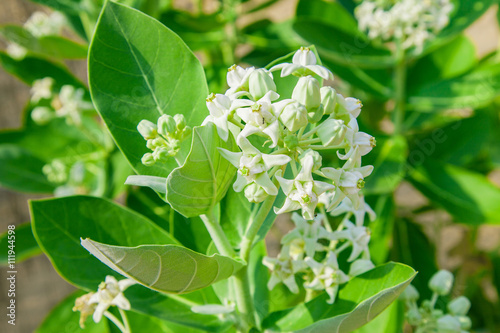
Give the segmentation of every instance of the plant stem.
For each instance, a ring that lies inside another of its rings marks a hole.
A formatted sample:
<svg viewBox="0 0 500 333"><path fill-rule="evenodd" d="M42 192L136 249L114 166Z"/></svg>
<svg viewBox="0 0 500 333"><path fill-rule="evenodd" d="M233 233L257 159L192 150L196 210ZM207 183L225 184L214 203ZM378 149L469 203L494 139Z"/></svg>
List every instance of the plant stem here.
<svg viewBox="0 0 500 333"><path fill-rule="evenodd" d="M232 258L236 257L236 254L229 242L225 234L217 220L212 212L208 214L200 215L200 216L212 239L219 253L225 256Z"/></svg>
<svg viewBox="0 0 500 333"><path fill-rule="evenodd" d="M394 120L394 135L398 135L404 133L404 128L403 128L405 116L406 106L406 80L407 72L405 54L404 50L398 42L396 53L396 63L394 79L395 91L395 97Z"/></svg>
<svg viewBox="0 0 500 333"><path fill-rule="evenodd" d="M130 333L130 331L125 328L118 318L116 318L113 314L108 311L106 311L105 313L104 311L104 316L114 323L120 330L123 333Z"/></svg>
<svg viewBox="0 0 500 333"><path fill-rule="evenodd" d="M131 332L129 322L126 314L125 311L120 308L118 308L119 312L123 322L125 330L128 332Z"/></svg>

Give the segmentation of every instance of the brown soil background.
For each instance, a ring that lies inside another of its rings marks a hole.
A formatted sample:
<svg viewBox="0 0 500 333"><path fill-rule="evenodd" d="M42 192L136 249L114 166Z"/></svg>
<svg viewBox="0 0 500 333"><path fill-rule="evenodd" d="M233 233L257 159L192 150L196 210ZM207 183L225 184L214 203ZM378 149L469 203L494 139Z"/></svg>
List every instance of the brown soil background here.
<svg viewBox="0 0 500 333"><path fill-rule="evenodd" d="M57 274L47 258L43 255L27 260L17 266L16 302L17 306L16 326L8 325L4 311L0 310L0 332L19 333L33 332L50 310L63 298L75 289ZM21 112L29 96L29 88L0 69L0 129L20 127ZM438 244L439 262L443 268L453 268L465 263L460 256L448 254L465 238L466 230L460 226L446 226L449 216L444 212L437 215L433 215L419 222L431 228L437 223L446 225L435 238ZM5 231L10 224L18 224L30 221L27 203L28 199L36 198L36 196L22 194L0 188L0 232ZM496 8L492 8L483 17L467 30L467 34L473 39L477 47L478 55L483 55L497 48L499 37L499 31L496 19ZM10 23L21 24L36 10L43 8L25 0L0 0L0 24ZM480 229L478 247L484 250L493 250L500 242L500 228L489 226ZM397 202L402 207L410 207L425 199L408 184L404 182L397 192ZM281 19L293 15L296 0L288 0L269 9L268 16L274 19ZM6 269L2 267L0 274L0 308L4 309L7 300L7 292ZM86 81L86 62L70 62L69 65L73 72ZM279 234L288 229L287 221L279 221L273 233ZM500 185L500 173L495 172L490 175L493 181ZM275 246L269 250L275 254L277 250ZM491 298L498 297L493 289Z"/></svg>

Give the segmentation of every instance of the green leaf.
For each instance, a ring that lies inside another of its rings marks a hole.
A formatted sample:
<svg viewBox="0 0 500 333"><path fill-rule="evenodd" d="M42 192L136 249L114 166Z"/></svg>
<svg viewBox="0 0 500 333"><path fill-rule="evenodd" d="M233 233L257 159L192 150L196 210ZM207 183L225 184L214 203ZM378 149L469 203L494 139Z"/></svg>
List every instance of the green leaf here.
<svg viewBox="0 0 500 333"><path fill-rule="evenodd" d="M104 265L80 245L80 238L89 237L100 242L122 246L137 246L143 244L171 244L177 242L162 229L141 215L105 199L83 196L65 197L65 198L31 201L30 206L33 228L36 240L59 274L69 282L78 287L90 291L96 291L99 283L108 275L121 276L108 267ZM193 314L190 309L194 305L219 302L211 290L206 289L181 297L172 298L139 285L135 285L125 291L125 295L130 300L133 310L163 319L168 320L213 332L220 332L223 325L228 325L227 321L212 316Z"/></svg>
<svg viewBox="0 0 500 333"><path fill-rule="evenodd" d="M230 258L216 254L209 256L197 253L189 249L175 245L145 245L134 247L113 246L93 241L87 238L81 241L82 246L109 267L123 275L151 289L162 292L178 294L187 293L207 287L216 282L228 278L242 268L243 264Z"/></svg>
<svg viewBox="0 0 500 333"><path fill-rule="evenodd" d="M208 93L204 72L200 62L177 35L157 21L134 9L109 1L103 9L91 44L89 56L89 79L91 92L94 103L120 149L138 174L166 177L177 165L174 159L167 163L158 163L153 166L146 166L141 163L142 155L148 151L145 141L136 129L139 122L144 119L154 122L163 114L183 114L189 126L199 125L208 113L206 109L205 99ZM184 145L186 149L189 144L187 139Z"/></svg>
<svg viewBox="0 0 500 333"><path fill-rule="evenodd" d="M500 93L500 63L486 63L477 67L473 70L461 76L436 82L431 82L414 88L408 92L408 107L414 110L424 112L432 112L437 109L454 108L479 108L487 105L493 101Z"/></svg>
<svg viewBox="0 0 500 333"><path fill-rule="evenodd" d="M428 158L424 163L414 169L410 174L412 184L435 204L443 208L453 215L457 222L477 225L483 223L500 223L500 189L494 185L483 175L458 167L447 164L442 164Z"/></svg>
<svg viewBox="0 0 500 333"><path fill-rule="evenodd" d="M169 333L176 333L180 332L185 333L200 333L204 332L204 331L193 328L186 326L177 324L169 321L163 320L153 317L130 311L126 313L130 326L130 332L149 332L156 333L154 332Z"/></svg>
<svg viewBox="0 0 500 333"><path fill-rule="evenodd" d="M91 318L86 320L84 329L79 327L80 312L75 312L71 309L75 306L75 299L85 294L83 291L76 291L67 297L53 309L51 311L41 324L35 331L35 333L73 332L98 333L110 333L109 326L114 324L108 324L106 317L100 322L96 324Z"/></svg>
<svg viewBox="0 0 500 333"><path fill-rule="evenodd" d="M18 263L37 255L41 253L41 250L35 240L32 232L30 223L25 223L16 226L14 230L16 234L13 234L16 238L12 238L12 234L10 240L15 240L15 249L14 247L15 255L15 262ZM9 242L9 238L8 231L4 233L0 234L0 248L2 252L0 254L0 265L7 265L8 261L8 246L13 244Z"/></svg>
<svg viewBox="0 0 500 333"><path fill-rule="evenodd" d="M220 223L227 237L233 248L239 248L240 243L247 228L252 214L252 205L245 196L243 191L238 193L231 188L230 187L221 203L221 214Z"/></svg>
<svg viewBox="0 0 500 333"><path fill-rule="evenodd" d="M388 138L377 138L377 145L371 153L365 158L366 164L374 165L374 170L372 174L366 178L366 183L363 191L366 195L375 194L392 193L397 187L404 177L406 158L408 154L408 149L406 139L402 136L396 136Z"/></svg>
<svg viewBox="0 0 500 333"><path fill-rule="evenodd" d="M10 144L0 144L0 184L8 188L18 191L36 193L52 193L55 188L54 184L48 181L46 177L42 172L42 168L46 163L27 150L19 146Z"/></svg>
<svg viewBox="0 0 500 333"><path fill-rule="evenodd" d="M373 320L353 333L370 333L374 332L387 333L398 333L403 332L403 327L405 318L404 315L404 306L401 301L395 301L385 310L378 316Z"/></svg>
<svg viewBox="0 0 500 333"><path fill-rule="evenodd" d="M225 142L218 136L216 126L212 123L202 127L195 127L193 131L193 138L191 150L183 166L176 169L170 174L167 180L167 190L166 201L177 211L187 217L192 217L201 215L212 211L216 204L223 198L232 182L236 171L235 167L218 152L218 147L224 148L230 151L239 151L231 134L227 142Z"/></svg>
<svg viewBox="0 0 500 333"><path fill-rule="evenodd" d="M28 31L21 26L9 25L0 27L0 33L7 39L25 48L34 53L38 54L43 57L52 57L66 59L85 59L87 56L87 46L85 45L79 44L69 39L57 35L51 36L43 36L38 38L34 36Z"/></svg>
<svg viewBox="0 0 500 333"><path fill-rule="evenodd" d="M296 9L297 19L294 25L295 31L307 42L316 46L323 60L332 61L346 66L364 68L385 68L394 65L394 59L391 53L387 48L377 47L373 46L364 34L358 30L357 24L354 18L339 3L321 0L301 0Z"/></svg>
<svg viewBox="0 0 500 333"><path fill-rule="evenodd" d="M279 330L283 331L325 333L335 332L339 333L350 332L362 326L373 319L391 304L413 279L416 273L411 267L395 263L387 263L350 280L339 293L333 306L326 303L328 297L325 293L311 301L283 311L272 313L263 323L264 328Z"/></svg>
<svg viewBox="0 0 500 333"><path fill-rule="evenodd" d="M48 60L34 56L27 56L20 60L13 59L4 52L0 51L0 63L7 72L14 76L15 76L28 85L32 85L33 81L47 77L53 78L55 82L54 88L57 89L64 85L71 85L80 88L85 88L85 85L68 71L66 67Z"/></svg>

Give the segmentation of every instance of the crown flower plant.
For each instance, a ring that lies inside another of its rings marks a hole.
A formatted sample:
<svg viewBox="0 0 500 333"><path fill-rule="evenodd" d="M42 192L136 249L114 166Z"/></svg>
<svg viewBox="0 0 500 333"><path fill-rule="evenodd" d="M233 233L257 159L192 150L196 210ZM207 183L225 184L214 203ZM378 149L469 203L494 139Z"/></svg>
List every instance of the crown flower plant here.
<svg viewBox="0 0 500 333"><path fill-rule="evenodd" d="M63 0L35 1L51 8L35 14L23 25L1 24L0 33L6 49L0 51L0 66L29 87L19 129L0 130L0 186L42 196L29 201L30 223L10 225L0 240L8 249L0 261L21 278L23 261L43 252L60 277L77 288L54 308L35 331L41 333L70 330L89 332L276 333L280 332L349 333L377 332L456 333L500 330L495 291L500 291L495 270L500 257L495 239L500 191L495 184L498 165L499 50L482 57L472 30L464 30L491 8L496 8L494 0L357 0L353 1L297 0L295 12L272 13L292 4L284 0L158 1L81 0L76 7ZM24 325L8 307L9 324ZM23 307L21 291L15 307Z"/></svg>

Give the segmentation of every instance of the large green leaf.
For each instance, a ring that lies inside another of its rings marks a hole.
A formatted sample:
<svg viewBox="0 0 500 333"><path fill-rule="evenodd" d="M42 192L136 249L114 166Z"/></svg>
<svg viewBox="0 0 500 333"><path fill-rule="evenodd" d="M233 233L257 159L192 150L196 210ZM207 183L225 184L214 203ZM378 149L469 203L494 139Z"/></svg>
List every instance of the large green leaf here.
<svg viewBox="0 0 500 333"><path fill-rule="evenodd" d="M245 196L243 192L236 192L230 187L228 191L221 203L221 214L220 223L227 237L233 248L239 248L242 239L252 215L252 205Z"/></svg>
<svg viewBox="0 0 500 333"><path fill-rule="evenodd" d="M399 333L403 332L403 327L405 318L404 315L404 306L401 301L395 301L385 310L381 314L364 326L353 332L356 333L371 333L375 332L386 333Z"/></svg>
<svg viewBox="0 0 500 333"><path fill-rule="evenodd" d="M374 171L366 180L365 188L362 190L366 194L380 194L393 192L399 184L404 176L404 168L408 151L407 143L405 138L401 136L396 136L389 138L377 138L378 144L374 151L365 158L366 164L370 164L374 166Z"/></svg>
<svg viewBox="0 0 500 333"><path fill-rule="evenodd" d="M158 163L153 166L146 166L141 163L142 155L148 151L145 141L136 129L139 122L144 119L154 122L163 114L183 114L190 126L199 125L208 113L205 104L205 99L208 93L204 72L200 62L177 35L157 21L134 9L109 1L103 9L91 44L89 56L89 79L91 92L94 103L119 147L138 174L166 177L177 165L173 158L169 163ZM184 146L187 150L188 141Z"/></svg>
<svg viewBox="0 0 500 333"><path fill-rule="evenodd" d="M38 38L34 36L28 31L22 27L13 25L8 25L0 27L0 33L7 39L27 49L32 52L45 57L52 57L66 59L85 59L87 55L87 46L85 45L79 44L69 39L57 35L49 36L42 36Z"/></svg>
<svg viewBox="0 0 500 333"><path fill-rule="evenodd" d="M431 112L437 109L452 108L477 108L485 106L492 102L500 93L500 63L486 63L477 67L473 70L461 76L436 82L430 82L411 89L408 93L408 98L409 108L419 111L426 112Z"/></svg>
<svg viewBox="0 0 500 333"><path fill-rule="evenodd" d="M129 323L131 332L149 332L154 333L158 332L165 333L176 333L180 332L185 333L201 333L206 331L204 331L167 321L134 312L127 312L127 316Z"/></svg>
<svg viewBox="0 0 500 333"><path fill-rule="evenodd" d="M74 312L72 309L75 304L75 299L83 295L85 293L81 291L76 291L66 298L54 308L51 311L38 328L33 332L38 333L71 332L78 333L76 332L89 333L110 333L109 325L114 325L108 323L107 319L105 318L97 324L90 319L85 322L85 329L80 328L79 324L80 312Z"/></svg>
<svg viewBox="0 0 500 333"><path fill-rule="evenodd" d="M25 223L16 226L14 230L15 232L14 236L15 236L14 242L15 248L14 247L15 255L15 262L19 263L23 261L41 253L41 250L35 240L32 232L30 223ZM0 234L0 248L2 252L0 254L0 265L7 265L8 261L8 246L13 244L9 242L9 236L8 231L4 233ZM10 240L13 241L12 237Z"/></svg>
<svg viewBox="0 0 500 333"><path fill-rule="evenodd" d="M447 164L442 164L431 159L428 159L414 170L410 175L412 184L418 189L434 203L439 206L445 209L452 214L457 222L470 224L493 223L500 223L500 189L494 185L483 175L458 167Z"/></svg>
<svg viewBox="0 0 500 333"><path fill-rule="evenodd" d="M334 305L329 306L326 302L328 298L327 294L317 297L309 302L301 304L291 309L273 313L264 321L263 327L273 330L300 332L328 333L332 332L343 333L351 332L367 323L373 319L391 304L413 279L416 273L411 267L395 263L388 263L352 279L345 286L339 293Z"/></svg>
<svg viewBox="0 0 500 333"><path fill-rule="evenodd" d="M183 166L176 169L170 174L167 180L167 191L166 198L170 205L178 212L187 217L192 217L201 215L212 211L216 204L223 198L232 182L236 171L235 167L218 152L218 147L224 148L230 151L237 151L238 149L234 140L231 135L226 143L218 136L216 126L212 123L202 127L195 127L193 131L193 138L191 150Z"/></svg>
<svg viewBox="0 0 500 333"><path fill-rule="evenodd" d="M121 276L108 267L104 265L80 245L80 237L89 237L100 242L122 246L137 246L143 244L171 244L176 242L162 229L141 215L104 199L84 196L76 196L56 199L33 201L30 204L33 227L36 240L61 276L77 287L91 291L95 291L99 283L108 275ZM207 289L184 296L169 297L142 286L137 285L127 289L126 294L131 303L133 310L164 319L203 329L212 332L220 332L222 326L229 323L214 316L201 315L192 313L191 306L218 302L212 291Z"/></svg>
<svg viewBox="0 0 500 333"><path fill-rule="evenodd" d="M160 292L179 294L190 292L207 287L216 282L230 277L241 268L243 264L230 258L220 255L207 256L177 245L145 245L134 247L113 246L93 241L89 239L83 239L82 244L88 251L114 270L130 278L147 287Z"/></svg>

